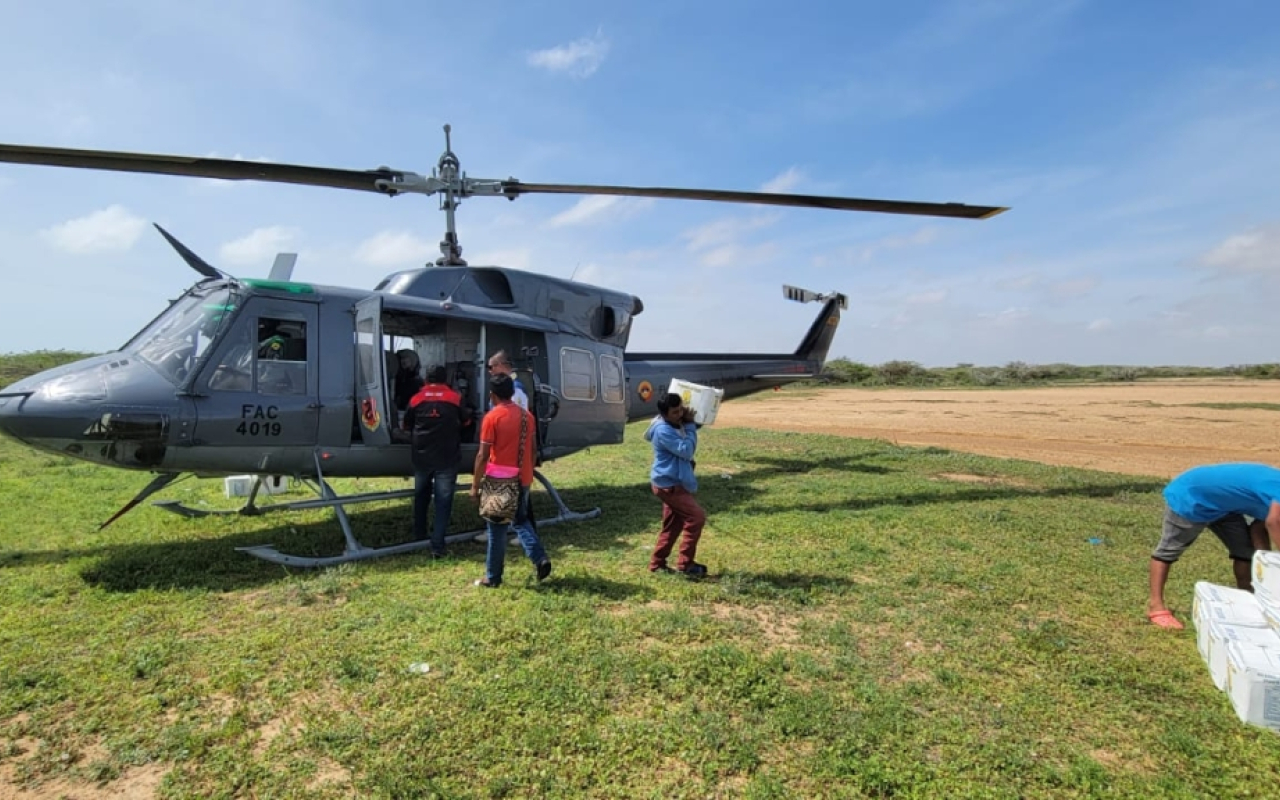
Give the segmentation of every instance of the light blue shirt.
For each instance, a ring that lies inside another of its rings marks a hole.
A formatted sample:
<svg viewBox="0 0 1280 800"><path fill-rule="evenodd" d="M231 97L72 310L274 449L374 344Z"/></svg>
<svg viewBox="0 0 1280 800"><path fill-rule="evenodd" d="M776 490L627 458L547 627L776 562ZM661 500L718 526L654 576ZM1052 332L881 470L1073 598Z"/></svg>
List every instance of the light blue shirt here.
<svg viewBox="0 0 1280 800"><path fill-rule="evenodd" d="M697 442L697 426L692 423L685 424L682 428L671 425L658 415L644 434L645 439L653 444L654 460L650 476L653 485L666 490L680 484L687 492L696 493L697 482L691 462L696 452Z"/></svg>
<svg viewBox="0 0 1280 800"><path fill-rule="evenodd" d="M1280 501L1280 469L1268 465L1252 463L1229 463L1195 467L1174 478L1167 486L1163 493L1170 509L1190 522L1209 523L1233 513L1244 514L1259 520L1267 519L1272 502Z"/></svg>

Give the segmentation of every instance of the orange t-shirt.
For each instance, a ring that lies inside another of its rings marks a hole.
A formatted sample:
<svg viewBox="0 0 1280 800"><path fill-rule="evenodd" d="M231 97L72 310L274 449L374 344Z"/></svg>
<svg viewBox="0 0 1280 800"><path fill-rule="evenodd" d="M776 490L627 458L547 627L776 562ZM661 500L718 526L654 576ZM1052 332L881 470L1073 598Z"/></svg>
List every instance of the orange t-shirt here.
<svg viewBox="0 0 1280 800"><path fill-rule="evenodd" d="M535 455L536 423L531 413L523 410L513 402L507 401L498 404L485 414L481 425L480 442L491 446L488 463L515 468L517 461L521 425L520 418L521 413L527 418L526 449L521 466L521 486L530 486L533 481Z"/></svg>

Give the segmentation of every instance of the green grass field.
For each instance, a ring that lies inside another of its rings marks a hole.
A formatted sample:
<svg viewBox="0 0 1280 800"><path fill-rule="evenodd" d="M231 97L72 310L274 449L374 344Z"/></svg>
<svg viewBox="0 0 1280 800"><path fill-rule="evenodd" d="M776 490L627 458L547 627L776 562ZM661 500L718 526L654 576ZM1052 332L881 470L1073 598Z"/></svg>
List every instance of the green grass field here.
<svg viewBox="0 0 1280 800"><path fill-rule="evenodd" d="M1199 660L1192 631L1160 631L1144 620L1146 563L1159 529L1162 481L822 436L705 429L698 468L710 520L700 552L714 579L696 583L646 572L660 507L647 488L648 449L633 425L624 444L574 456L546 468L572 508L604 507L600 520L543 529L556 574L538 586L517 546L510 549L507 584L493 592L469 586L482 573L483 544L461 545L447 561L402 556L324 571L292 571L238 554L236 546L269 543L299 554L340 552L340 530L326 513L186 521L144 505L100 534L94 530L149 479L145 474L112 471L0 443L0 779L0 796L80 796L77 791L148 788L163 797L446 797L741 798L880 797L1274 797L1280 774L1280 736L1241 724ZM1195 580L1230 581L1223 548L1208 536L1174 570L1169 599L1185 620ZM355 509L351 519L369 544L408 538L409 506L402 503ZM160 496L226 507L219 481L186 481ZM455 529L475 523L468 499L459 497ZM389 480L345 483L345 490L406 486Z"/></svg>

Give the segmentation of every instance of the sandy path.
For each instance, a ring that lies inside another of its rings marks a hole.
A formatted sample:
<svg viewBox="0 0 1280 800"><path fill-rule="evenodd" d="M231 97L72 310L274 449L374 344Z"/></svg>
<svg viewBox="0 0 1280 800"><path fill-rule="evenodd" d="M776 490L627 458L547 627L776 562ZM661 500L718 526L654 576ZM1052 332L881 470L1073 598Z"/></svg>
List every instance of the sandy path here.
<svg viewBox="0 0 1280 800"><path fill-rule="evenodd" d="M1122 473L1170 477L1195 464L1226 461L1258 461L1280 464L1280 381L1189 380L1003 390L793 389L723 404L715 427L748 427L827 433L962 451ZM1199 404L1275 404L1275 408L1211 408Z"/></svg>

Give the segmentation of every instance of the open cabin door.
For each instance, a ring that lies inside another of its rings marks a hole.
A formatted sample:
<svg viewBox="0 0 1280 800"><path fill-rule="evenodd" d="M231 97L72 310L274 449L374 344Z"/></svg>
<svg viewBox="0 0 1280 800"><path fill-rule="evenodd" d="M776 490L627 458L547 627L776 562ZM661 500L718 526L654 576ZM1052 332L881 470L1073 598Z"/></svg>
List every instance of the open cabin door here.
<svg viewBox="0 0 1280 800"><path fill-rule="evenodd" d="M391 441L390 426L392 418L388 404L388 396L382 342L382 296L375 295L355 303L356 410L359 428L363 443L370 446L390 445Z"/></svg>

